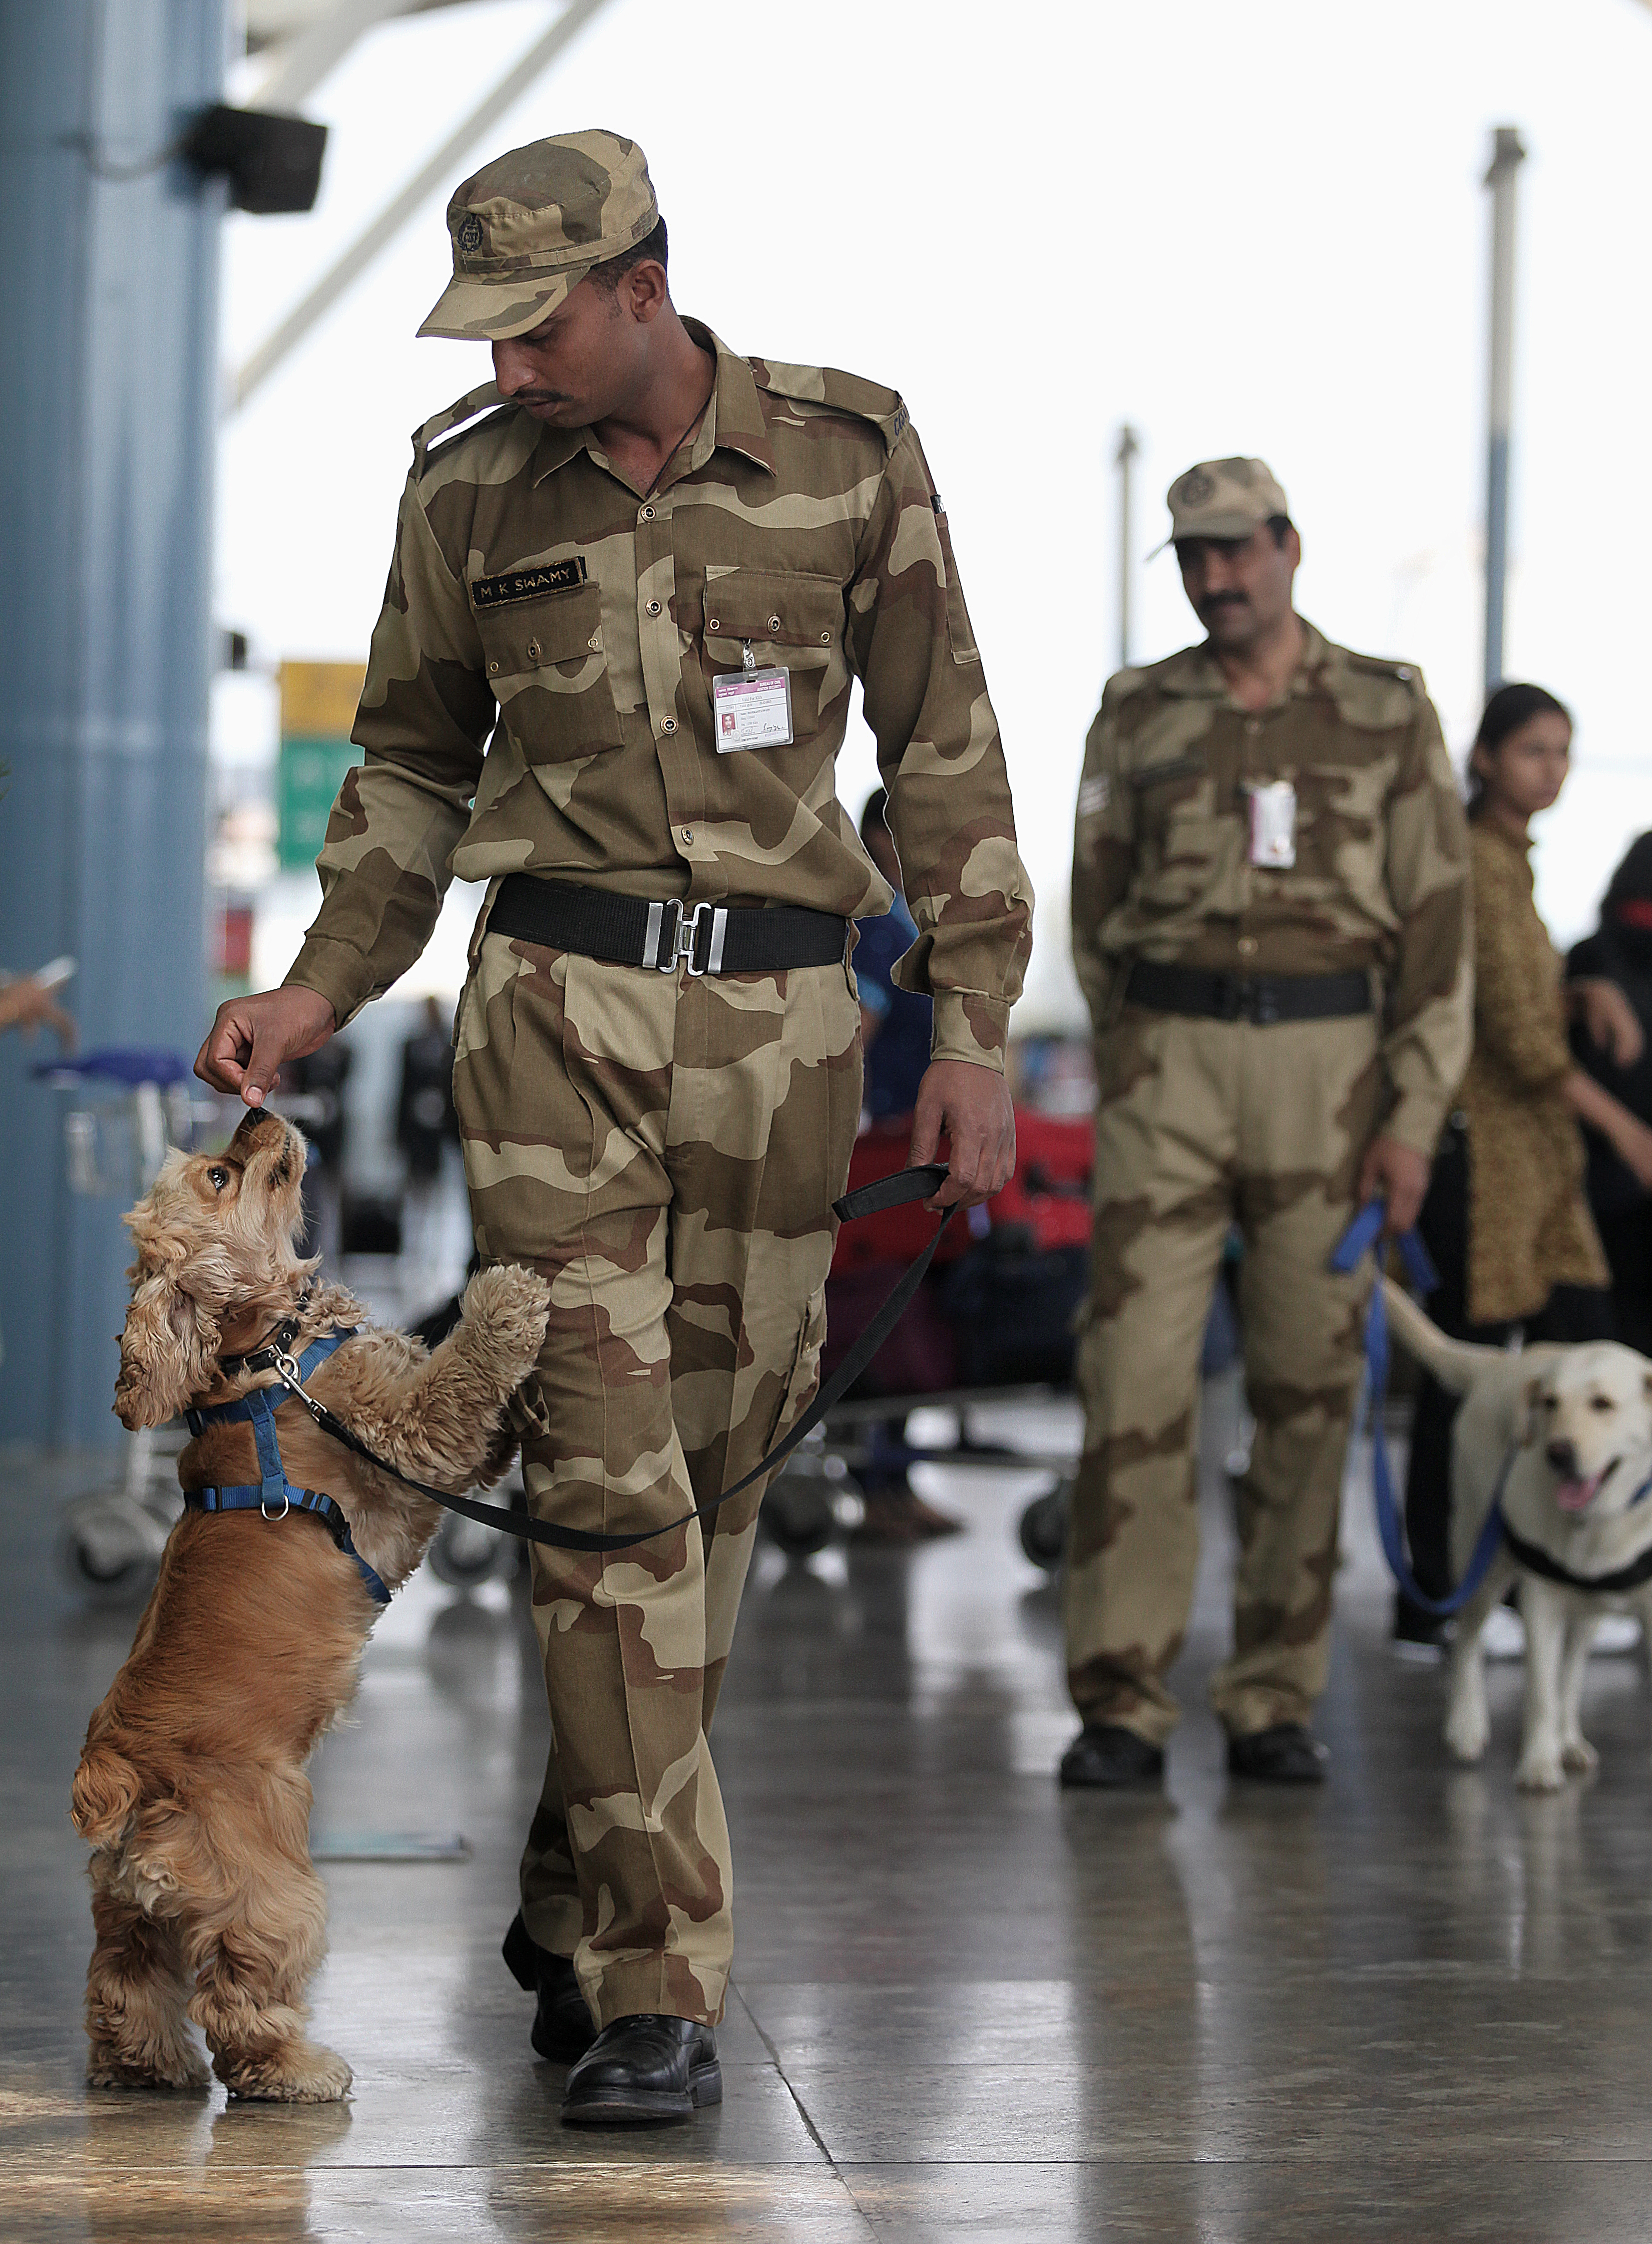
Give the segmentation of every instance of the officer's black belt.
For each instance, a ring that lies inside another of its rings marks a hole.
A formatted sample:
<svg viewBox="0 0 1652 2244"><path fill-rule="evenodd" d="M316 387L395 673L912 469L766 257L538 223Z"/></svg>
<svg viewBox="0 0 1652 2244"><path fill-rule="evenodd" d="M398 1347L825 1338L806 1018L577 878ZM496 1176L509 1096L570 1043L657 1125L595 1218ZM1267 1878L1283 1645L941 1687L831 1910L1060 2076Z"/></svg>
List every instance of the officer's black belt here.
<svg viewBox="0 0 1652 2244"><path fill-rule="evenodd" d="M845 957L849 928L844 917L800 908L727 906L704 902L690 906L677 899L658 902L555 882L520 872L503 880L488 918L488 932L617 963L671 972L682 963L693 976L771 971L840 963Z"/></svg>
<svg viewBox="0 0 1652 2244"><path fill-rule="evenodd" d="M1262 1024L1358 1016L1372 1010L1371 978L1362 971L1324 975L1240 977L1140 960L1130 966L1124 992L1126 1004L1146 1010L1178 1016Z"/></svg>

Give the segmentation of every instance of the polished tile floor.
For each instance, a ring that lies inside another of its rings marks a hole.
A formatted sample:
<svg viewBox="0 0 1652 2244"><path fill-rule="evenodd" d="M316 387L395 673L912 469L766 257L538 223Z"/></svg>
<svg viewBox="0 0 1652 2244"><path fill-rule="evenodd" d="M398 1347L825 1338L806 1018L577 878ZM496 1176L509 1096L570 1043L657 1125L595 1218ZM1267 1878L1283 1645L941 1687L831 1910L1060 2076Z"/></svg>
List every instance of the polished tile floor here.
<svg viewBox="0 0 1652 2244"><path fill-rule="evenodd" d="M556 2072L530 2056L528 2006L497 1960L520 1833L542 1767L545 1717L522 1600L500 1585L462 1599L421 1577L378 1629L354 1717L317 1761L317 1846L347 1850L369 1835L464 1835L462 1860L328 1863L333 1954L315 1991L318 2029L356 2068L353 2101L322 2110L226 2105L222 2091L172 2098L86 2093L81 2084L80 1990L90 1926L66 1793L86 1714L127 1648L132 1614L90 1609L51 1567L55 1517L83 1467L13 1457L0 1470L5 1812L0 1841L0 2237L140 2244L174 2239L441 2240L1643 2240L1652 2234L1652 1727L1638 1658L1593 1662L1585 1720L1603 1755L1598 1776L1550 1800L1522 1801L1511 1783L1520 1668L1493 1670L1495 1737L1483 1773L1452 1769L1437 1741L1440 1673L1395 1663L1383 1641L1386 1599L1356 1462L1325 1730L1334 1781L1310 1797L1231 1788L1201 1693L1222 1645L1228 1536L1220 1477L1206 1475L1207 1552L1195 1630L1176 1679L1190 1717L1172 1744L1166 1797L1062 1796L1051 1773L1072 1725L1060 1682L1055 1595L1014 1542L1026 1477L974 1474L935 1482L971 1532L914 1555L833 1551L799 1568L766 1551L755 1571L717 1740L740 1873L738 1989L723 2036L727 2101L684 2129L597 2139L559 2126ZM1030 1440L1071 1433L1021 1415Z"/></svg>

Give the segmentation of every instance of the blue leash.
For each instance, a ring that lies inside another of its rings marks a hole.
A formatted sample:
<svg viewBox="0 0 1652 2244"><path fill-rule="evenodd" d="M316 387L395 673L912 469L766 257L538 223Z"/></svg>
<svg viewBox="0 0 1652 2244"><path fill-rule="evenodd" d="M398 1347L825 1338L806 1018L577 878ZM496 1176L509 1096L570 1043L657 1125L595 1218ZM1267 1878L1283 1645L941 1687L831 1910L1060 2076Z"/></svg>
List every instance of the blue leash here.
<svg viewBox="0 0 1652 2244"><path fill-rule="evenodd" d="M1365 1414L1372 1441L1375 1509L1379 1536L1389 1567L1405 1595L1431 1617L1444 1619L1459 1612L1483 1584L1504 1538L1500 1497L1507 1463L1461 1583L1444 1599L1431 1598L1419 1586L1407 1565L1401 1510L1395 1495L1381 1423L1389 1375L1390 1345L1386 1303L1379 1271L1374 1276L1365 1321ZM1332 1254L1331 1267L1342 1274L1351 1273L1379 1238L1386 1215L1382 1202L1372 1200L1360 1210ZM1412 1282L1425 1294L1437 1288L1440 1278L1415 1229L1400 1235L1398 1244Z"/></svg>

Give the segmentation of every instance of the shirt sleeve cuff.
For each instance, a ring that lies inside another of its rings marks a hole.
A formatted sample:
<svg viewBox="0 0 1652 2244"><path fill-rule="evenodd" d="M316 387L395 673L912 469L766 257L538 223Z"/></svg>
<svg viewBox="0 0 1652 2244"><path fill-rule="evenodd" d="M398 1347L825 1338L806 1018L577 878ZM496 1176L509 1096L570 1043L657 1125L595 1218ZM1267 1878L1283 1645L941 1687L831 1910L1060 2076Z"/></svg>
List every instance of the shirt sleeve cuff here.
<svg viewBox="0 0 1652 2244"><path fill-rule="evenodd" d="M368 959L352 945L329 937L308 936L284 980L283 986L301 986L319 993L333 1006L338 1029L343 1029L372 997L374 977Z"/></svg>
<svg viewBox="0 0 1652 2244"><path fill-rule="evenodd" d="M1431 1095L1413 1092L1401 1095L1380 1128L1379 1134L1393 1139L1432 1162L1435 1155L1443 1126L1453 1101Z"/></svg>
<svg viewBox="0 0 1652 2244"><path fill-rule="evenodd" d="M934 993L931 1060L960 1061L984 1066L1001 1073L1004 1072L1009 1010L1009 1001L991 998L972 991L946 990Z"/></svg>

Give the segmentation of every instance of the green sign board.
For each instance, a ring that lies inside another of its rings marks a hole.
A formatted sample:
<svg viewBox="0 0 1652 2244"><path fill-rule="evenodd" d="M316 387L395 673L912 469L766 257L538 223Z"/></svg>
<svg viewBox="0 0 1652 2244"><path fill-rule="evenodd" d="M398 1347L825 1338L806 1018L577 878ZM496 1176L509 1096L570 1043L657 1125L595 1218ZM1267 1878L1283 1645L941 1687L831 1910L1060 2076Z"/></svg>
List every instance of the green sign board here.
<svg viewBox="0 0 1652 2244"><path fill-rule="evenodd" d="M361 760L361 751L344 738L298 736L281 739L279 771L279 860L283 870L302 869L314 864L324 842L329 814L347 772Z"/></svg>
<svg viewBox="0 0 1652 2244"><path fill-rule="evenodd" d="M364 679L363 666L345 662L283 662L280 673L280 747L278 778L279 860L283 870L300 870L313 866L323 844L330 810L347 769L362 760L361 752L348 740Z"/></svg>

